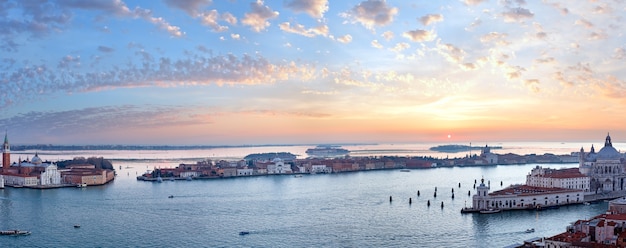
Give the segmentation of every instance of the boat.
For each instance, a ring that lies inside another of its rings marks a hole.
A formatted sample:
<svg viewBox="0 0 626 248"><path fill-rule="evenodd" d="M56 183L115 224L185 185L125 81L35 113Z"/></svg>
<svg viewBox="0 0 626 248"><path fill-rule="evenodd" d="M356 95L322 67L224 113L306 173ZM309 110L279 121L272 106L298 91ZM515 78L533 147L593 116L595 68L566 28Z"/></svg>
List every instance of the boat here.
<svg viewBox="0 0 626 248"><path fill-rule="evenodd" d="M78 189L79 188L83 188L87 187L87 184L85 183L80 183L82 184L77 184Z"/></svg>
<svg viewBox="0 0 626 248"><path fill-rule="evenodd" d="M157 178L157 182L162 183L163 181L163 180L160 176L158 177Z"/></svg>
<svg viewBox="0 0 626 248"><path fill-rule="evenodd" d="M497 213L501 212L501 209L483 209L485 210L480 210L479 213L484 214L488 214Z"/></svg>
<svg viewBox="0 0 626 248"><path fill-rule="evenodd" d="M341 148L340 146L326 145L319 145L318 147L312 148L307 149L306 152L309 156L314 157L337 157L346 155L350 153L350 151L346 149Z"/></svg>
<svg viewBox="0 0 626 248"><path fill-rule="evenodd" d="M294 176L294 177L299 178L300 178L303 176L299 174L295 175Z"/></svg>
<svg viewBox="0 0 626 248"><path fill-rule="evenodd" d="M402 169L399 171L404 172L410 172L410 170L408 169Z"/></svg>
<svg viewBox="0 0 626 248"><path fill-rule="evenodd" d="M250 233L246 231L243 231L239 232L239 235L243 235L241 236L246 235L250 234Z"/></svg>
<svg viewBox="0 0 626 248"><path fill-rule="evenodd" d="M173 195L169 195L168 198L174 198L174 196Z"/></svg>
<svg viewBox="0 0 626 248"><path fill-rule="evenodd" d="M80 228L81 227L80 224L76 224L75 223L74 228Z"/></svg>
<svg viewBox="0 0 626 248"><path fill-rule="evenodd" d="M0 231L0 235L11 236L18 236L29 235L32 233L29 231L19 230L15 229L17 230L4 230Z"/></svg>
<svg viewBox="0 0 626 248"><path fill-rule="evenodd" d="M535 232L535 229L533 228L529 229L528 229L524 232L529 233Z"/></svg>
<svg viewBox="0 0 626 248"><path fill-rule="evenodd" d="M587 205L591 205L591 203L589 202L585 202L582 204Z"/></svg>

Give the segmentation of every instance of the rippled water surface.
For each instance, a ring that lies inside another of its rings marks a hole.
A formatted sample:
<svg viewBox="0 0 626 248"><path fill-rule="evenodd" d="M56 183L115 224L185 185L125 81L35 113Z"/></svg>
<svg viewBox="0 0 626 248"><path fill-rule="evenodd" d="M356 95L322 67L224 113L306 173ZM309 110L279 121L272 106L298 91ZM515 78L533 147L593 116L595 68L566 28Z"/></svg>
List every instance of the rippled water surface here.
<svg viewBox="0 0 626 248"><path fill-rule="evenodd" d="M489 215L461 214L460 209L472 201L466 194L481 177L491 181L492 189L498 190L510 184L525 182L525 177L536 164L525 165L428 169L405 172L394 170L360 172L325 175L306 175L300 178L289 176L271 176L195 181L168 181L161 183L136 181L135 176L156 165L139 162L125 162L115 181L109 185L89 187L84 189L72 188L45 190L7 188L0 191L0 229L23 229L32 231L32 235L20 237L0 236L0 246L7 247L300 247L501 247L535 237L548 237L564 231L568 224L578 219L586 219L606 211L607 203L569 206L547 211L516 211ZM535 228L536 233L524 233L527 228ZM577 164L544 166L573 167ZM239 231L249 231L249 235L240 236ZM73 224L80 224L81 228L74 228ZM437 186L437 198L433 197ZM452 188L456 196L452 200ZM430 199L431 207L425 204Z"/></svg>

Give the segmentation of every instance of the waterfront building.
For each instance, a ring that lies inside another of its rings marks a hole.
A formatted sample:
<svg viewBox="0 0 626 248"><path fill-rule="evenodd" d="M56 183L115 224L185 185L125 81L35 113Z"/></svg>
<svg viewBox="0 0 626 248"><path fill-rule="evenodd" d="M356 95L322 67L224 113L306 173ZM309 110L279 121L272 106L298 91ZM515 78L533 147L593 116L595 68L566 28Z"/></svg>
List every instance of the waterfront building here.
<svg viewBox="0 0 626 248"><path fill-rule="evenodd" d="M61 171L62 181L67 184L76 185L102 185L114 180L115 176L115 172L111 170L99 169L95 168L95 166L90 164L84 165L72 165Z"/></svg>
<svg viewBox="0 0 626 248"><path fill-rule="evenodd" d="M490 183L485 184L482 178L480 185L476 187L477 192L472 198L472 207L470 210L478 211L492 208L504 210L527 209L539 209L556 206L578 203L584 202L584 191L580 189L548 188L542 187L537 187L525 185L512 185L502 190L490 192Z"/></svg>
<svg viewBox="0 0 626 248"><path fill-rule="evenodd" d="M622 191L626 190L626 175L625 170L626 164L624 159L624 155L617 151L612 145L610 134L607 134L604 146L600 151L596 153L593 145L590 152L586 153L582 147L579 154L579 171L583 174L590 177L590 191L596 194L601 193L608 193L616 191Z"/></svg>
<svg viewBox="0 0 626 248"><path fill-rule="evenodd" d="M285 164L283 160L279 158L274 158L271 163L267 164L267 174L279 174L292 173L292 170L290 165L289 164Z"/></svg>
<svg viewBox="0 0 626 248"><path fill-rule="evenodd" d="M485 162L492 165L494 164L498 164L498 155L491 152L491 148L487 145L485 145L485 146L481 151L480 157L487 161Z"/></svg>
<svg viewBox="0 0 626 248"><path fill-rule="evenodd" d="M620 198L609 202L609 208L607 212L594 217L588 220L578 220L566 228L567 231L545 239L542 247L552 248L563 247L626 247L626 198Z"/></svg>
<svg viewBox="0 0 626 248"><path fill-rule="evenodd" d="M536 165L526 177L526 185L536 187L554 188L577 189L581 189L587 193L590 191L589 187L591 178L581 173L578 168L555 169L545 168Z"/></svg>
<svg viewBox="0 0 626 248"><path fill-rule="evenodd" d="M243 168L238 168L237 171L237 176L248 176L253 175L254 171L252 168L248 168L247 166Z"/></svg>

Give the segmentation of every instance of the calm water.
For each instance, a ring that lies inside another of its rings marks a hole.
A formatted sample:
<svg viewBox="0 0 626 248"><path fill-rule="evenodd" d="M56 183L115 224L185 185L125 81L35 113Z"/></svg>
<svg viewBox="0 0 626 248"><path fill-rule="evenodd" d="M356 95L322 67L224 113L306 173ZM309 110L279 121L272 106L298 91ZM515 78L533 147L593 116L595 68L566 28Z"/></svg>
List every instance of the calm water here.
<svg viewBox="0 0 626 248"><path fill-rule="evenodd" d="M177 160L192 160L198 151L159 151L144 156L152 161L115 161L118 176L114 182L105 186L43 190L6 188L0 191L0 229L23 229L32 231L33 235L20 237L0 236L0 247L286 247L501 247L535 237L551 236L564 231L568 224L578 219L586 219L606 211L606 203L587 206L579 205L541 212L529 211L506 212L490 215L460 214L460 209L472 201L467 194L476 179L484 178L491 181L492 189L501 189L500 182L505 186L524 182L525 177L536 164L508 166L442 168L401 172L397 170L361 172L326 175L306 175L300 179L290 176L271 176L198 181L182 181L158 183L136 181L135 176L155 167L174 167ZM554 167L573 167L577 164L565 165L542 165ZM110 156L125 157L127 152L118 152ZM536 233L524 233L527 228L536 228ZM249 231L250 235L240 236L239 231ZM437 198L432 197L436 186L438 191ZM74 156L68 152L57 157ZM81 228L74 229L73 224L80 224ZM413 204L408 204L408 198L413 198ZM455 199L451 198L452 188L455 193ZM427 208L426 200L433 204Z"/></svg>

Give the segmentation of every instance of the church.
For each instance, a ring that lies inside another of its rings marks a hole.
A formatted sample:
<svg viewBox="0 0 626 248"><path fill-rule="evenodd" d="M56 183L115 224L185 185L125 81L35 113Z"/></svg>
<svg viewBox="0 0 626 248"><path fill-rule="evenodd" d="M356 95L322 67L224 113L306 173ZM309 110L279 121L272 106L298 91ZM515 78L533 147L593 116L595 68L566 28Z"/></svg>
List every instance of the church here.
<svg viewBox="0 0 626 248"><path fill-rule="evenodd" d="M604 147L596 153L594 146L591 147L590 152L586 153L582 147L579 154L579 169L580 173L590 178L590 192L597 194L614 192L615 191L622 191L626 190L625 180L626 176L626 165L624 155L618 151L613 147L610 135L608 133L605 140Z"/></svg>

